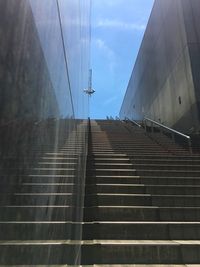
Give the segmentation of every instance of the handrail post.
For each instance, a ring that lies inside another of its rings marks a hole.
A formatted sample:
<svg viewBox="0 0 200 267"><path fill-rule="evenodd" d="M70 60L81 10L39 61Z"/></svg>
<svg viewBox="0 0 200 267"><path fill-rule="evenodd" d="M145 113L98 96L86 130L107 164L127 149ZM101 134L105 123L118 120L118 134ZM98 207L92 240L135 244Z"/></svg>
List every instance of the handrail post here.
<svg viewBox="0 0 200 267"><path fill-rule="evenodd" d="M172 133L172 139L175 144L175 135L173 131Z"/></svg>
<svg viewBox="0 0 200 267"><path fill-rule="evenodd" d="M153 134L153 122L151 122L151 131Z"/></svg>
<svg viewBox="0 0 200 267"><path fill-rule="evenodd" d="M147 132L147 128L146 119L144 119L144 124L145 132Z"/></svg>
<svg viewBox="0 0 200 267"><path fill-rule="evenodd" d="M188 139L189 151L191 155L193 153L192 148L191 138Z"/></svg>

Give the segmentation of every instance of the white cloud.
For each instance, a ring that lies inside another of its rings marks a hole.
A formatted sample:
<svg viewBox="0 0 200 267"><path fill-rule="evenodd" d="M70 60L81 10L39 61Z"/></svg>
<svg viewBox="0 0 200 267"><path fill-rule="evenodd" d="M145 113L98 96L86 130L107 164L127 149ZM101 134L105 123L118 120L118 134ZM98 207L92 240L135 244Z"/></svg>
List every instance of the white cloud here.
<svg viewBox="0 0 200 267"><path fill-rule="evenodd" d="M95 25L95 27L110 28L116 28L122 30L132 30L143 31L145 28L145 24L141 23L128 23L118 20L102 19L99 19Z"/></svg>
<svg viewBox="0 0 200 267"><path fill-rule="evenodd" d="M95 38L92 40L95 45L98 49L102 51L102 52L108 60L109 68L110 72L114 73L114 69L116 65L116 55L114 51L106 44L104 40Z"/></svg>
<svg viewBox="0 0 200 267"><path fill-rule="evenodd" d="M104 51L107 57L109 57L111 59L115 57L115 54L113 50L101 39L94 39L94 41L96 45L99 49Z"/></svg>

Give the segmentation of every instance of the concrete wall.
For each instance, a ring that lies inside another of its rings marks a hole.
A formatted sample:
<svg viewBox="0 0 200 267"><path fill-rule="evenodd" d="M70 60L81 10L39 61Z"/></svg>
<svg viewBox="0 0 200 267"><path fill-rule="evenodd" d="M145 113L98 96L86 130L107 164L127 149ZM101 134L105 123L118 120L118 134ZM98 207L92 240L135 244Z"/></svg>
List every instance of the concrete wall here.
<svg viewBox="0 0 200 267"><path fill-rule="evenodd" d="M43 119L49 117L55 117L59 116L59 109L54 90L49 73L37 32L30 5L27 0L17 0L13 1L10 0L6 1L0 1L0 8L1 12L0 21L0 38L1 42L0 49L0 119L1 123L6 123L21 118L30 118L36 120Z"/></svg>
<svg viewBox="0 0 200 267"><path fill-rule="evenodd" d="M16 190L23 191L22 179L31 179L35 166L39 166L43 157L49 153L55 156L54 160L56 165L56 153L61 147L65 146L65 153L66 157L65 164L71 168L64 168L64 177L70 176L71 183L75 185L72 189L72 202L66 200L66 205L72 205L69 214L62 213L64 221L67 215L70 221L81 221L83 216L84 194L84 187L86 168L88 127L84 119L88 117L88 97L82 90L88 86L90 55L90 1L86 0L0 0L0 7L0 142L0 183L10 193L3 195L4 201L8 204ZM63 236L68 233L70 239L80 240L81 236L81 224L74 225L73 229L66 227L63 232ZM55 166L49 169L46 175L52 178L52 192L60 192L61 185L57 185L56 170ZM80 255L80 243L74 250L71 260L74 264L79 265ZM49 193L47 203L56 205L56 195ZM53 209L47 213L49 218L55 216ZM35 202L35 206L41 206L39 196ZM16 187L12 180L13 174L17 178ZM29 186L29 193L34 193L34 186ZM37 222L39 213L35 212L33 216ZM49 258L54 252L53 250L49 252ZM43 176L39 171L36 177ZM70 163L75 157L75 164ZM39 215L46 216L47 212ZM42 231L39 227L36 231Z"/></svg>
<svg viewBox="0 0 200 267"><path fill-rule="evenodd" d="M120 118L127 117L135 119L141 119L145 116L185 132L199 131L198 96L198 79L198 64L200 64L199 55L200 49L197 43L198 33L194 30L200 22L200 17L197 13L200 8L200 2L195 0L167 0L156 0L147 27L139 52L129 83L120 112Z"/></svg>

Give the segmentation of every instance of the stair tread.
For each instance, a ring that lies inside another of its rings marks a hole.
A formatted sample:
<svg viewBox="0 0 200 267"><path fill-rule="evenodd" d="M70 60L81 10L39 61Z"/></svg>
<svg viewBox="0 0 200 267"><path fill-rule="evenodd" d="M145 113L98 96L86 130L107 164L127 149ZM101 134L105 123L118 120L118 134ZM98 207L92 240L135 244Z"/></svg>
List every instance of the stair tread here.
<svg viewBox="0 0 200 267"><path fill-rule="evenodd" d="M200 245L200 240L80 240L30 240L0 240L0 246L5 245L41 245L39 244L48 245L64 245L62 244L71 245L77 244L86 245L93 245L97 244L108 245Z"/></svg>

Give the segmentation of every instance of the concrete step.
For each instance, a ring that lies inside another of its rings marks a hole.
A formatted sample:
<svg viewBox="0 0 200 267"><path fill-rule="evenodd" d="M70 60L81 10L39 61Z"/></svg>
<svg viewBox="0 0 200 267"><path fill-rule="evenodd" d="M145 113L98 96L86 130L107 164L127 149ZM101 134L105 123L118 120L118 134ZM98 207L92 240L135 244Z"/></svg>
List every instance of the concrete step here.
<svg viewBox="0 0 200 267"><path fill-rule="evenodd" d="M199 267L199 265L197 264L144 264L146 265L142 264L108 264L110 265L104 264L95 264L95 265L95 267ZM93 266L94 266L94 265L87 265L88 266L86 267ZM87 266L85 265L80 265L83 267ZM57 267L57 266L58 265L54 266ZM21 267L20 265L19 267ZM0 266L1 267L1 264Z"/></svg>
<svg viewBox="0 0 200 267"><path fill-rule="evenodd" d="M3 240L29 240L27 241L34 240L52 240L50 241L57 240L71 240L69 239L77 240L77 238L80 238L80 232L83 225L80 223L65 222L55 221L56 222L48 221L30 221L26 222L0 222L0 239Z"/></svg>
<svg viewBox="0 0 200 267"><path fill-rule="evenodd" d="M134 169L116 169L118 168L110 169L106 169L100 168L102 169L98 168L100 169L90 169L87 171L87 175L89 176L98 175L106 175L110 176L111 174L111 176L115 175L119 176L123 175L121 176L128 175L134 175L136 174L136 170Z"/></svg>
<svg viewBox="0 0 200 267"><path fill-rule="evenodd" d="M133 156L140 155L148 155L165 156L169 154L170 153L164 150L156 149L149 151L145 148L144 149L140 148L136 149L118 149L106 150L102 148L103 149L93 150L94 155L95 154L105 154L110 152L115 153L123 153L125 151L128 156L131 155L129 156L135 155Z"/></svg>
<svg viewBox="0 0 200 267"><path fill-rule="evenodd" d="M129 152L128 157L134 161L143 161L141 162L148 160L156 160L156 161L160 160L164 160L169 161L167 160L174 161L187 160L191 161L195 161L200 160L200 155L173 155L169 153L162 156L162 157L154 155L149 154L149 155L145 153L146 154L138 154L130 153Z"/></svg>
<svg viewBox="0 0 200 267"><path fill-rule="evenodd" d="M200 207L200 197L198 194L197 196L191 195L151 195L151 202L153 206L164 207Z"/></svg>
<svg viewBox="0 0 200 267"><path fill-rule="evenodd" d="M97 263L106 264L168 264L181 264L185 262L190 263L196 263L200 262L200 247L199 242L193 241L172 241L174 240L166 241L144 240L136 241L133 240L129 241L120 240L122 241L104 240L91 241L91 245L84 245L82 248L82 264L93 264Z"/></svg>
<svg viewBox="0 0 200 267"><path fill-rule="evenodd" d="M53 203L53 205L58 206L62 205L61 206L65 205L72 206L76 198L76 196L71 193L64 193L62 194L56 193L13 193L15 194L5 195L4 196L0 195L0 206L11 205L19 205L24 206L24 204L25 204L29 206L35 206L39 205L44 206L50 204L48 203Z"/></svg>
<svg viewBox="0 0 200 267"><path fill-rule="evenodd" d="M166 151L148 151L144 149L145 150L136 151L130 150L132 151L126 151L126 153L129 158L142 157L146 158L147 157L152 158L156 157L154 158L166 158L172 156L173 156L173 154ZM103 152L102 153L103 155Z"/></svg>
<svg viewBox="0 0 200 267"><path fill-rule="evenodd" d="M49 184L51 183L46 184L38 183L40 184L29 183L28 185L26 184L20 184L11 186L11 185L4 187L0 189L0 192L5 194L10 192L10 190L14 193L71 193L79 187L81 187L80 185L68 184L59 183L55 183Z"/></svg>
<svg viewBox="0 0 200 267"><path fill-rule="evenodd" d="M139 206L151 206L152 204L152 202L151 195L145 194L113 194L115 193L105 194L100 193L98 194L89 194L85 196L85 207L100 206L109 206L113 205L122 206L134 206L132 205Z"/></svg>
<svg viewBox="0 0 200 267"><path fill-rule="evenodd" d="M120 153L114 152L116 153L112 152L114 153L96 153L92 152L92 154L88 157L92 157L91 158L96 160L97 159L111 158L120 159L122 158L129 159L129 158L126 153Z"/></svg>
<svg viewBox="0 0 200 267"><path fill-rule="evenodd" d="M196 185L200 185L200 178L198 177L167 177L169 176L165 177L145 176L147 177L142 177L138 178L139 180L142 184L153 185L191 185L195 186Z"/></svg>
<svg viewBox="0 0 200 267"><path fill-rule="evenodd" d="M200 193L200 186L198 185L194 186L188 185L154 185L134 184L118 184L114 183L116 184L91 184L86 186L86 194L99 193L122 193L126 194L143 193L152 194L157 195L155 194L172 195L199 195ZM63 187L63 190L73 190L69 187ZM47 188L49 191L48 187Z"/></svg>
<svg viewBox="0 0 200 267"><path fill-rule="evenodd" d="M78 166L78 162L58 162L52 161L52 162L50 161L46 162L48 161L41 161L37 163L37 167L42 168L76 168Z"/></svg>
<svg viewBox="0 0 200 267"><path fill-rule="evenodd" d="M141 179L139 176L130 176L132 175L126 176L109 176L97 175L94 177L87 177L87 183L89 184L93 184L95 182L101 184L99 183L108 184L115 184L113 183L120 184L140 184L142 180Z"/></svg>
<svg viewBox="0 0 200 267"><path fill-rule="evenodd" d="M61 175L57 174L30 174L28 175L6 175L0 176L1 183L8 184L13 184L30 183L34 182L39 183L58 183L60 182L73 183L75 178L75 175L73 174L70 175L66 174Z"/></svg>
<svg viewBox="0 0 200 267"><path fill-rule="evenodd" d="M171 195L199 195L200 193L200 186L196 185L197 186L185 185L146 185L146 190L145 192L150 194L154 194Z"/></svg>
<svg viewBox="0 0 200 267"><path fill-rule="evenodd" d="M12 265L17 266L21 265L25 266L28 265L35 266L40 265L47 266L51 265L55 266L61 264L66 266L66 264L74 264L78 259L80 252L81 247L80 242L60 240L58 241L50 241L52 240L44 241L40 240L36 241L25 241L18 240L14 241L0 241L0 249L2 257L0 257L0 264L4 266Z"/></svg>
<svg viewBox="0 0 200 267"><path fill-rule="evenodd" d="M102 162L104 163L94 162L94 164L90 164L89 168L100 169L100 168L107 169L135 169L132 163L118 163L120 162L114 163L108 163Z"/></svg>
<svg viewBox="0 0 200 267"><path fill-rule="evenodd" d="M179 158L172 159L164 158L165 159L159 158L146 158L148 159L142 158L135 158L131 160L133 163L140 164L157 164L172 165L197 165L197 167L200 163L200 161L199 159L195 159L191 160L190 158L186 159L182 159L181 157Z"/></svg>
<svg viewBox="0 0 200 267"><path fill-rule="evenodd" d="M78 158L78 154L76 153L71 153L71 151L67 152L49 152L45 153L45 158L46 156L51 157L60 157L64 158L62 157L67 158L71 158L77 156Z"/></svg>
<svg viewBox="0 0 200 267"><path fill-rule="evenodd" d="M125 184L98 184L94 185L87 185L85 189L86 196L87 194L102 193L118 193L131 194L138 193L136 194L141 194L145 193L145 186L140 184L132 185L134 184L129 185Z"/></svg>
<svg viewBox="0 0 200 267"><path fill-rule="evenodd" d="M164 241L148 240L132 240L127 241L121 240L117 241L113 240L94 240L90 241L82 241L82 261L81 265L98 264L161 264L181 264L186 261L189 264L194 264L200 262L200 242L190 240L186 241L178 241L168 240ZM27 264L34 265L41 264L48 266L48 264L73 264L75 255L77 255L77 251L80 246L80 242L60 240L56 241L19 241L4 241L0 243L0 250L4 256L0 258L0 264L5 264L6 266L10 264L22 265Z"/></svg>
<svg viewBox="0 0 200 267"><path fill-rule="evenodd" d="M142 150L140 149L145 150L146 148L146 151L151 150L153 151L155 149L160 151L162 148L160 146L146 143L146 144L142 141L144 140L138 140L138 143L132 143L121 145L123 144L115 143L111 144L113 145L103 143L101 144L95 145L93 142L92 147L93 151L104 150L110 149L119 150L127 151Z"/></svg>
<svg viewBox="0 0 200 267"><path fill-rule="evenodd" d="M73 159L78 158L78 154L76 153L71 154L60 152L49 152L45 153L41 158L45 158L48 157L48 158L50 157L55 159L57 158L61 158L59 157L66 159Z"/></svg>
<svg viewBox="0 0 200 267"><path fill-rule="evenodd" d="M58 156L54 156L56 157L52 156L51 157L49 156L44 156L40 158L40 160L46 162L44 161L53 162L61 162L66 163L64 162L68 163L73 162L71 163L76 162L77 162L78 158L76 157L72 157L68 158L70 157Z"/></svg>
<svg viewBox="0 0 200 267"><path fill-rule="evenodd" d="M90 162L92 163L93 161L95 165L96 162L97 164L102 163L111 164L115 163L113 164L120 163L131 163L129 158L125 158L126 157L122 158L93 158L89 159L89 163Z"/></svg>
<svg viewBox="0 0 200 267"><path fill-rule="evenodd" d="M30 172L30 174L47 174L45 175L52 174L62 175L67 174L72 174L76 173L76 168L74 168L74 166L70 168L54 167L45 167L47 168L43 167L39 167L33 168Z"/></svg>
<svg viewBox="0 0 200 267"><path fill-rule="evenodd" d="M94 176L96 177L91 177L87 178L87 183L93 184L95 182L99 184L103 183L104 184L135 184L156 185L191 185L195 186L196 185L200 185L200 178L198 177L164 177L148 176L144 177L140 176L114 176L98 175Z"/></svg>
<svg viewBox="0 0 200 267"><path fill-rule="evenodd" d="M192 222L186 223L188 222L97 222L95 223L85 223L83 226L83 240L97 240L99 239L109 240L200 240L200 223Z"/></svg>
<svg viewBox="0 0 200 267"><path fill-rule="evenodd" d="M180 177L200 177L200 171L188 170L158 170L145 169L141 170L137 170L137 175L142 176L157 176Z"/></svg>
<svg viewBox="0 0 200 267"><path fill-rule="evenodd" d="M107 222L86 223L82 224L78 223L62 222L47 222L29 222L0 222L0 236L1 240L59 240L63 239L68 240L72 238L73 233L81 227L83 227L83 240L92 240L103 239L107 240L111 239L116 240L189 240L200 240L200 223L190 222L192 223L180 222L175 223L167 222Z"/></svg>
<svg viewBox="0 0 200 267"><path fill-rule="evenodd" d="M152 206L150 205L157 207L200 207L200 197L198 196L190 195L184 196L186 195L162 195L140 194L116 194L112 193L108 194L104 193L99 193L97 194L86 195L85 198L85 206L90 207L99 205L100 206L116 206L114 205L121 206Z"/></svg>
<svg viewBox="0 0 200 267"><path fill-rule="evenodd" d="M170 171L174 170L189 171L200 171L200 167L197 163L197 165L191 165L181 164L177 165L173 164L132 164L133 168L137 169L138 170L142 169L142 170L146 169L151 170L163 170Z"/></svg>
<svg viewBox="0 0 200 267"><path fill-rule="evenodd" d="M168 264L144 264L146 265L140 264L108 264L110 265L104 264L87 265L89 264L85 265L81 265L81 267L94 267L92 266L99 267L199 267L199 265L193 264L174 264L176 265ZM66 266L71 267L78 267L78 265L63 265L65 266L58 264L51 266L53 265L17 265L17 267L62 267ZM6 265L8 267L16 267L16 265ZM0 266L1 267L5 267L5 265L1 265Z"/></svg>
<svg viewBox="0 0 200 267"><path fill-rule="evenodd" d="M86 222L99 221L193 221L200 222L200 207L167 207L145 206L144 207L138 206L97 206L99 207L84 208L84 219Z"/></svg>
<svg viewBox="0 0 200 267"><path fill-rule="evenodd" d="M44 205L46 206L34 206L30 205L30 206L24 204L24 206L18 205L20 206L14 205L16 206L0 206L0 221L36 221L34 220L41 221L72 221L76 219L72 216L77 210L77 214L81 215L82 211L80 208L76 210L76 209L77 208L66 205L62 206Z"/></svg>

